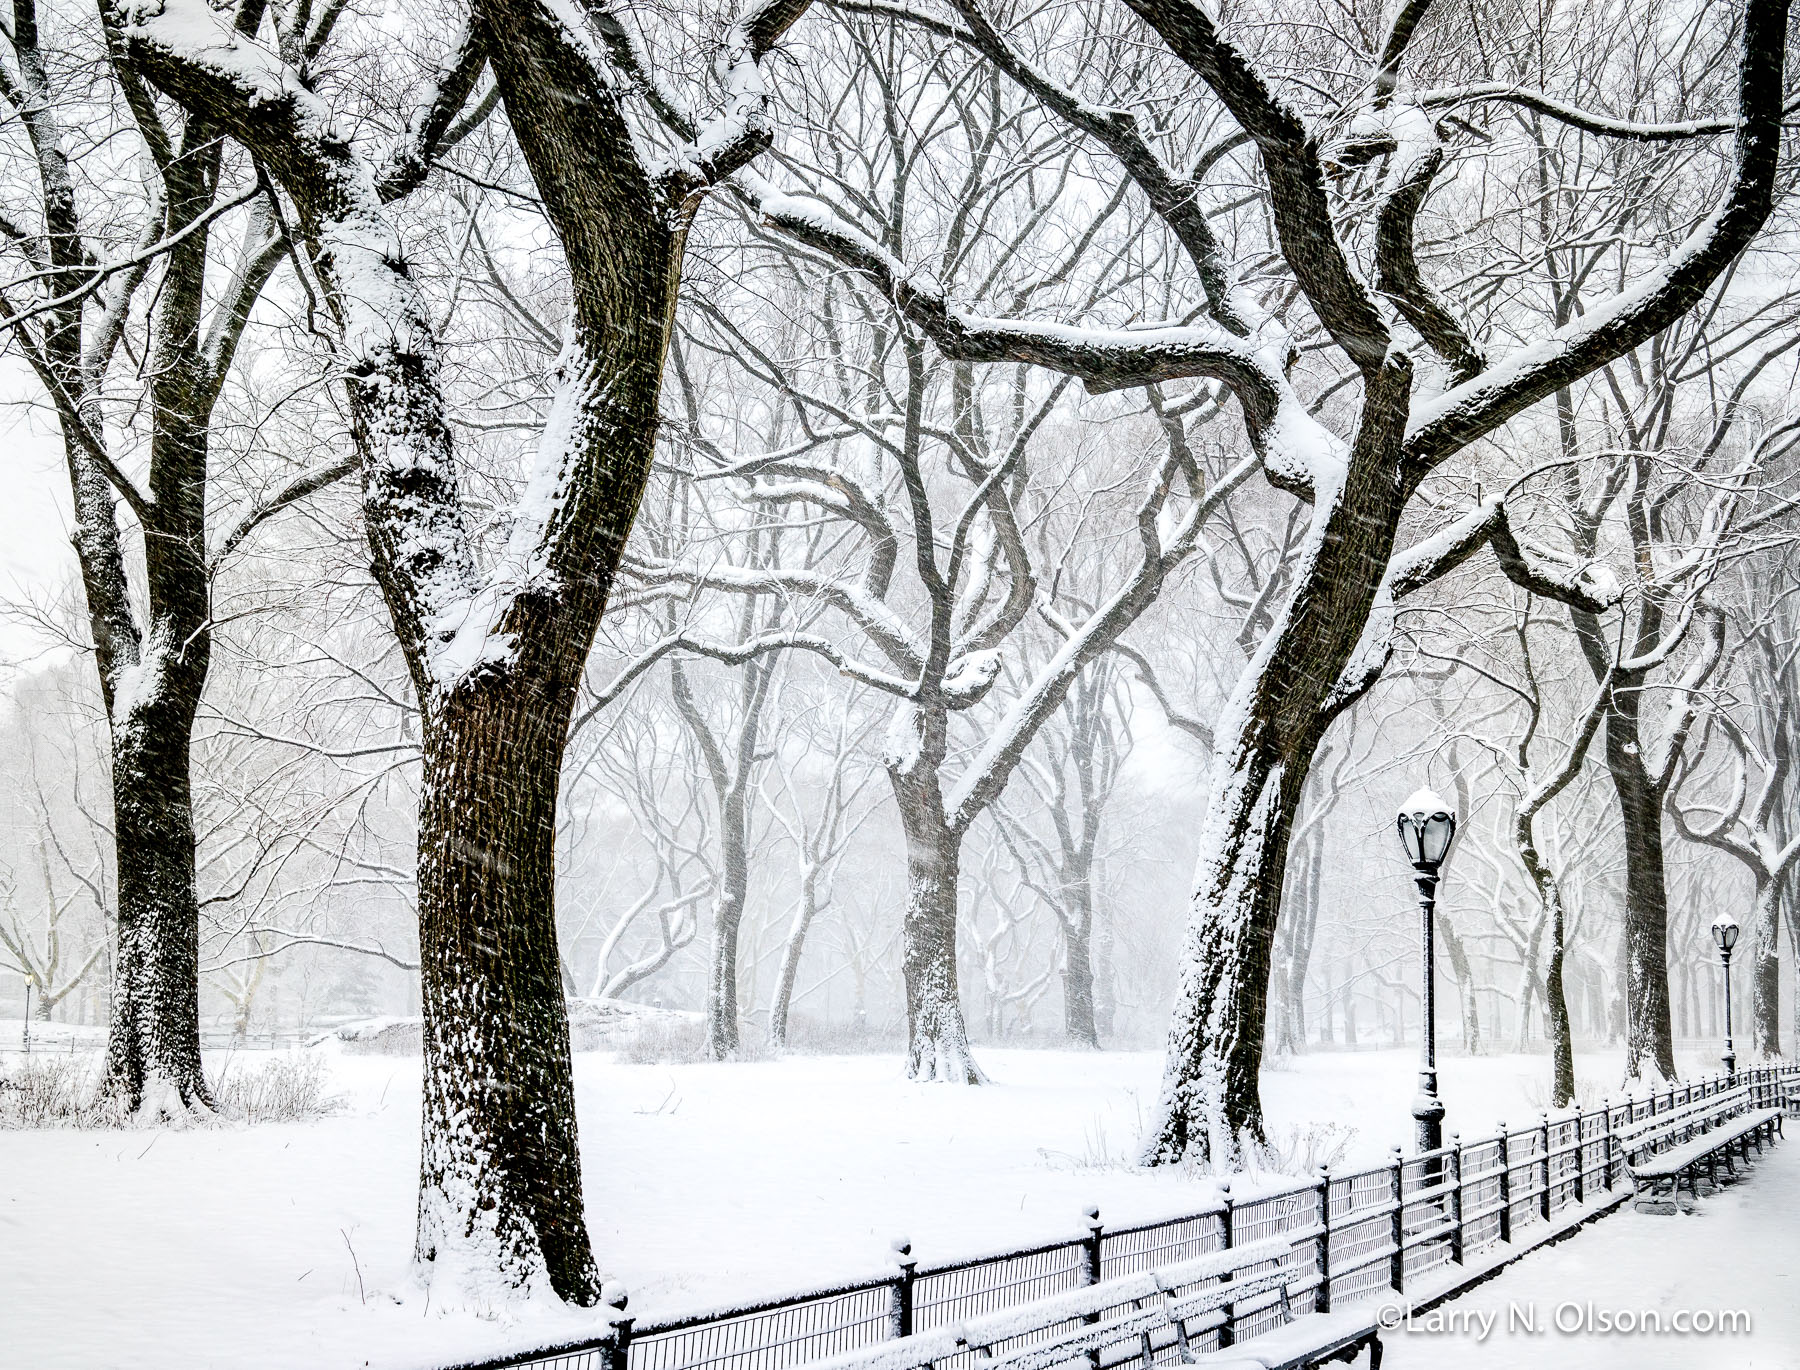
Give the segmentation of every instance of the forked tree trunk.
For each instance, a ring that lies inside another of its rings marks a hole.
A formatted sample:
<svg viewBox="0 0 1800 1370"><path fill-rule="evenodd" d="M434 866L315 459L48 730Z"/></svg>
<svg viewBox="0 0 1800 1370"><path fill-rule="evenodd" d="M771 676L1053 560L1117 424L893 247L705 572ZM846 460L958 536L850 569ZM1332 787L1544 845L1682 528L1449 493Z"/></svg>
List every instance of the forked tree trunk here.
<svg viewBox="0 0 1800 1370"><path fill-rule="evenodd" d="M750 74L805 3L758 7L732 56L733 90L744 96L743 135L713 141L665 174L641 160L612 78L557 12L526 0L481 0L472 29L491 38L463 43L416 128L434 146L472 91L485 58L570 270L572 313L551 411L499 566L483 574L458 478L430 319L381 199L386 182L335 129L330 109L274 50L241 42L207 6L168 0L156 9L104 10L135 66L173 97L222 121L285 186L335 322L352 432L361 456L371 563L408 664L424 721L418 876L425 1061L417 1256L428 1280L442 1275L477 1298L545 1284L567 1302L593 1304L601 1292L583 1217L568 1033L553 914L555 810L562 753L583 669L650 471L687 228L710 183L729 175L764 146L750 122L760 86Z"/></svg>
<svg viewBox="0 0 1800 1370"><path fill-rule="evenodd" d="M425 724L419 842L418 893L424 1035L424 1094L416 1256L440 1278L482 1280L496 1269L506 1284L529 1289L545 1276L556 1296L573 1303L592 1303L599 1284L584 1217L571 1072L571 1048L554 919L556 807L568 712L562 701L528 681L472 683L447 697Z"/></svg>
<svg viewBox="0 0 1800 1370"><path fill-rule="evenodd" d="M1245 673L1224 716L1234 724L1218 736L1190 924L1185 938L1159 1108L1141 1151L1146 1165L1189 1160L1221 1167L1236 1163L1244 1147L1267 1144L1259 1086L1271 958L1293 823L1316 748L1335 717L1374 682L1373 673L1348 690L1340 683L1363 634L1389 562L1407 490L1398 470L1412 367L1404 357L1389 359L1368 385L1363 420L1341 489L1321 491L1288 603Z"/></svg>

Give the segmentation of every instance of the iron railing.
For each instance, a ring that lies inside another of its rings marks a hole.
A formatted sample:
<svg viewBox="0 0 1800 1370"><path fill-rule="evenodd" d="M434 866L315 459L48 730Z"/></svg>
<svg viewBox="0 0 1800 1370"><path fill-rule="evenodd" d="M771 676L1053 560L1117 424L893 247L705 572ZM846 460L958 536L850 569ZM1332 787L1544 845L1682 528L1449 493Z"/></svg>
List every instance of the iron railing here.
<svg viewBox="0 0 1800 1370"><path fill-rule="evenodd" d="M893 1275L640 1325L615 1301L611 1329L588 1340L462 1365L454 1370L781 1370L1101 1281L1288 1233L1294 1238L1284 1256L1258 1270L1283 1269L1289 1303L1325 1311L1388 1291L1403 1292L1431 1272L1467 1259L1616 1189L1625 1179L1626 1152L1618 1136L1659 1115L1743 1087L1749 1108L1778 1106L1800 1086L1800 1065L1775 1065L1685 1083L1585 1112L1540 1116L1536 1124L1468 1144L1457 1137L1436 1151L1404 1158L1396 1147L1387 1165L1343 1175L1321 1167L1316 1181L1237 1202L1227 1188L1222 1205L1146 1224L1108 1229L1092 1209L1082 1237L936 1266L919 1266L909 1247L898 1247ZM1280 1295L1273 1293L1223 1310L1201 1336L1189 1335L1195 1351L1243 1342L1281 1321Z"/></svg>

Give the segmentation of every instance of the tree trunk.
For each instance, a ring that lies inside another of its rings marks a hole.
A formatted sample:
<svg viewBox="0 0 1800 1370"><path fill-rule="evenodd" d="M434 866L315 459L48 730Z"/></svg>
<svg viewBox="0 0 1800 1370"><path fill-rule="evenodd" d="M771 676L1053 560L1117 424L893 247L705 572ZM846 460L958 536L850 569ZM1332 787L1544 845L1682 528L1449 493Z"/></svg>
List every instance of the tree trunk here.
<svg viewBox="0 0 1800 1370"><path fill-rule="evenodd" d="M1750 948L1752 1003L1752 1050L1754 1059L1771 1059L1781 1056L1779 942L1783 879L1760 881L1756 892Z"/></svg>
<svg viewBox="0 0 1800 1370"><path fill-rule="evenodd" d="M447 696L425 725L419 840L418 891L424 1036L424 1104L416 1255L433 1269L432 1286L499 1277L517 1288L540 1288L544 1278L558 1298L585 1305L595 1301L600 1287L584 1220L566 1003L562 991L554 909L555 816L568 711L550 692L514 678L468 684Z"/></svg>
<svg viewBox="0 0 1800 1370"><path fill-rule="evenodd" d="M1667 896L1663 833L1663 794L1648 773L1641 752L1638 711L1641 694L1639 683L1622 681L1613 691L1606 718L1606 760L1622 810L1625 853L1626 1060L1624 1076L1629 1082L1644 1078L1647 1069L1663 1080L1676 1078L1668 980Z"/></svg>
<svg viewBox="0 0 1800 1370"><path fill-rule="evenodd" d="M111 727L112 787L119 908L106 1078L108 1095L130 1111L168 1114L213 1106L201 1066L198 1026L199 909L190 769L191 736L210 662L211 617L206 512L211 412L218 393L218 372L200 351L208 234L193 233L169 253L154 315L151 364L150 521L143 532L149 632L129 647L130 663L115 653L107 699ZM213 203L220 157L218 131L207 120L189 119L180 164L166 170L170 229L195 222Z"/></svg>
<svg viewBox="0 0 1800 1370"><path fill-rule="evenodd" d="M818 866L808 860L803 866L800 900L784 946L774 994L771 1001L769 1024L769 1042L774 1047L783 1048L787 1046L790 1009L805 940L817 911L817 890Z"/></svg>
<svg viewBox="0 0 1800 1370"><path fill-rule="evenodd" d="M712 1060L725 1060L735 1055L740 1047L738 995L738 955L739 935L747 896L748 864L746 849L747 806L741 794L732 796L734 801L721 806L720 858L721 874L719 893L714 909L713 934L706 998L706 1033L708 1053Z"/></svg>
<svg viewBox="0 0 1800 1370"><path fill-rule="evenodd" d="M1464 1050L1471 1055L1479 1055L1482 1049L1477 991L1465 946L1447 919L1440 923L1440 934L1458 986L1461 1015L1461 1025Z"/></svg>
<svg viewBox="0 0 1800 1370"><path fill-rule="evenodd" d="M169 1117L213 1105L202 1070L198 1017L198 959L199 919L190 774L190 736L206 669L207 636L202 630L188 643L185 661L173 660L154 632L141 667L138 698L117 701L125 706L112 731L112 783L118 887L118 926L105 1083L107 1094L127 1111Z"/></svg>
<svg viewBox="0 0 1800 1370"><path fill-rule="evenodd" d="M1092 913L1083 908L1080 921L1070 920L1063 923L1065 957L1062 975L1065 1013L1064 1017L1065 1035L1073 1046L1098 1050L1100 1045L1095 1014L1094 981L1091 951Z"/></svg>
<svg viewBox="0 0 1800 1370"><path fill-rule="evenodd" d="M908 1011L909 1077L915 1080L965 1084L986 1083L971 1053L958 987L957 964L958 887L961 837L945 820L934 767L919 765L903 773L890 764L889 771L899 806L907 850L908 900L903 922L902 965Z"/></svg>
<svg viewBox="0 0 1800 1370"><path fill-rule="evenodd" d="M1280 901L1285 850L1305 778L1278 765L1244 775L1220 837L1206 844L1215 851L1196 897L1196 915L1182 948L1175 1020L1171 1032L1158 1120L1144 1147L1145 1164L1175 1163L1187 1156L1222 1167L1236 1163L1245 1145L1266 1145L1258 1079L1265 1035L1265 1015L1274 929Z"/></svg>
<svg viewBox="0 0 1800 1370"><path fill-rule="evenodd" d="M1403 356L1388 359L1367 384L1360 429L1340 488L1321 490L1288 602L1235 690L1217 745L1189 928L1183 944L1159 1110L1140 1153L1146 1164L1176 1163L1185 1157L1223 1167L1236 1162L1244 1144L1266 1143L1258 1079L1265 1035L1270 965L1293 821L1317 746L1335 717L1375 682L1373 669L1346 680L1387 570L1408 489L1398 470L1412 367Z"/></svg>
<svg viewBox="0 0 1800 1370"><path fill-rule="evenodd" d="M1546 1015L1553 1056L1552 1107L1562 1108L1573 1102L1575 1096L1572 1033L1564 990L1565 944L1565 917L1558 894L1551 929L1552 944L1545 980Z"/></svg>

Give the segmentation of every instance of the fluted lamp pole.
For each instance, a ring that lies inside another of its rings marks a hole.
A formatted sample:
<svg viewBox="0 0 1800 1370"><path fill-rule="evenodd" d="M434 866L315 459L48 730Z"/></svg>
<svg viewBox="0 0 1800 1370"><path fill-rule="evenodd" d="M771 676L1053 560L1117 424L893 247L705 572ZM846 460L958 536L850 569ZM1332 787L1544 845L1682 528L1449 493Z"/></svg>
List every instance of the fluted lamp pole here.
<svg viewBox="0 0 1800 1370"><path fill-rule="evenodd" d="M1722 1062L1728 1077L1735 1074L1736 1059L1732 1036L1731 991L1730 968L1732 950L1740 935L1740 924L1728 913L1717 917L1711 925L1712 937L1721 955L1724 977L1725 1032Z"/></svg>
<svg viewBox="0 0 1800 1370"><path fill-rule="evenodd" d="M1435 1040L1434 911L1440 872L1455 836L1457 820L1449 804L1429 788L1422 788L1407 800L1399 812L1397 827L1402 844L1414 868L1420 908L1421 959L1422 1047L1419 1092L1413 1106L1419 1152L1434 1152L1442 1145L1442 1121L1446 1110L1438 1097Z"/></svg>

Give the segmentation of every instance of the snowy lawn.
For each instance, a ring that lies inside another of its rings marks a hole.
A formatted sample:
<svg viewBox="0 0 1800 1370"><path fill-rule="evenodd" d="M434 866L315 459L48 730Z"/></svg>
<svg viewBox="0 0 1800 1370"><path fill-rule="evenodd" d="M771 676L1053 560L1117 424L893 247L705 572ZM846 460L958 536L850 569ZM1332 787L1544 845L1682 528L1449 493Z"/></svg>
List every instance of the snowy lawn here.
<svg viewBox="0 0 1800 1370"><path fill-rule="evenodd" d="M1098 1203L1108 1223L1142 1221L1208 1206L1215 1192L1207 1179L1131 1166L1132 1146L1157 1094L1158 1054L991 1050L979 1053L995 1084L981 1089L907 1083L897 1057L797 1058L735 1065L625 1066L600 1053L577 1056L577 1089L589 1219L602 1267L630 1291L632 1313L650 1319L880 1272L894 1237L907 1235L926 1264L1076 1233L1085 1206ZM481 1315L435 1309L408 1277L418 1141L419 1069L416 1059L340 1055L327 1048L342 1114L312 1123L128 1132L0 1132L0 1364L35 1367L425 1367L587 1331L592 1317L565 1311ZM1264 1080L1273 1131L1297 1167L1347 1139L1346 1164L1373 1164L1410 1135L1415 1056L1407 1050L1311 1055L1271 1067ZM1448 1059L1442 1070L1450 1125L1473 1139L1500 1117L1519 1127L1543 1104L1547 1057ZM1581 1063L1596 1081L1616 1079L1617 1060L1588 1057Z"/></svg>

